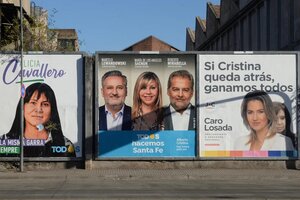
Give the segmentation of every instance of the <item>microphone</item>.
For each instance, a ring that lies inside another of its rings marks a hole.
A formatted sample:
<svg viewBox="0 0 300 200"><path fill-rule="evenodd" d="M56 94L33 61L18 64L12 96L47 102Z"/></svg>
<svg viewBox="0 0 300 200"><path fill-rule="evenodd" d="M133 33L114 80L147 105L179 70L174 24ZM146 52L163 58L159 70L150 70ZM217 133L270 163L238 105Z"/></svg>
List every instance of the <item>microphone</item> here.
<svg viewBox="0 0 300 200"><path fill-rule="evenodd" d="M44 129L44 125L43 124L39 124L35 127L37 127L38 131L42 131Z"/></svg>

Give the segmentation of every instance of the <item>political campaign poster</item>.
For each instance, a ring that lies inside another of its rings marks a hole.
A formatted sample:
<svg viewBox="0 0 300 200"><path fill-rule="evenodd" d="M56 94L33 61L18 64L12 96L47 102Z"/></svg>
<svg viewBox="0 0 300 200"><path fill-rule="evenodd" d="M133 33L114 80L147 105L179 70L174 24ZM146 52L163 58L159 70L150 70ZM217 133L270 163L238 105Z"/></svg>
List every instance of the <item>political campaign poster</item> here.
<svg viewBox="0 0 300 200"><path fill-rule="evenodd" d="M298 154L297 133L297 71L296 54L230 54L198 55L199 61L199 142L200 144L199 153L201 157L240 158L281 158L297 158Z"/></svg>
<svg viewBox="0 0 300 200"><path fill-rule="evenodd" d="M23 123L23 153L24 157L37 157L42 159L59 158L57 157L78 158L82 157L82 140L83 90L83 66L82 55L52 54L51 55L37 54L32 55L28 54L23 56L23 66L21 69L21 56L16 54L0 54L0 89L1 93L0 104L2 105L0 119L0 157L16 157L20 156L20 141L22 126ZM21 117L21 110L23 114Z"/></svg>
<svg viewBox="0 0 300 200"><path fill-rule="evenodd" d="M96 63L98 78L97 92L98 96L97 136L98 140L97 149L97 158L164 158L192 158L196 156L196 143L195 84L195 70L196 56L185 54L158 54L118 53L112 54L98 53L96 56Z"/></svg>

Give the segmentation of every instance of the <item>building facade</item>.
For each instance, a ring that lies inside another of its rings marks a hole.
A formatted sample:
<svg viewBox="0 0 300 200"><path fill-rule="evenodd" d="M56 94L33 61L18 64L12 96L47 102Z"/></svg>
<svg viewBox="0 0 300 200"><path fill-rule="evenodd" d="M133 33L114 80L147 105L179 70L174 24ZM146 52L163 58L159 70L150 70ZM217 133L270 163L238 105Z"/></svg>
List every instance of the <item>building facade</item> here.
<svg viewBox="0 0 300 200"><path fill-rule="evenodd" d="M175 51L179 51L178 49L157 38L151 35L151 36L148 37L126 48L122 51L171 51L171 52Z"/></svg>
<svg viewBox="0 0 300 200"><path fill-rule="evenodd" d="M75 51L79 51L79 46L77 33L75 29L49 29L48 25L48 11L37 5L29 0L23 0L23 28L24 26L23 33L23 49L26 51L69 51L73 52ZM0 26L1 30L0 35L0 50L7 51L20 51L20 32L19 28L20 18L20 0L0 0Z"/></svg>
<svg viewBox="0 0 300 200"><path fill-rule="evenodd" d="M300 5L300 1L296 0L221 0L219 5L207 4L206 20L196 17L195 31L187 27L186 34L186 51L247 51L296 50L300 50L300 15L299 11Z"/></svg>
<svg viewBox="0 0 300 200"><path fill-rule="evenodd" d="M17 25L15 24L19 21L20 11L20 4L18 0L0 0L0 46L1 50L18 50L19 45L18 44L18 40L19 36L18 33L19 29ZM24 0L23 3L23 9L24 21L29 23L30 24L31 23L30 14L30 1L28 0Z"/></svg>
<svg viewBox="0 0 300 200"><path fill-rule="evenodd" d="M79 51L79 46L77 33L75 29L51 29L56 35L56 43L57 45L56 50L59 51Z"/></svg>

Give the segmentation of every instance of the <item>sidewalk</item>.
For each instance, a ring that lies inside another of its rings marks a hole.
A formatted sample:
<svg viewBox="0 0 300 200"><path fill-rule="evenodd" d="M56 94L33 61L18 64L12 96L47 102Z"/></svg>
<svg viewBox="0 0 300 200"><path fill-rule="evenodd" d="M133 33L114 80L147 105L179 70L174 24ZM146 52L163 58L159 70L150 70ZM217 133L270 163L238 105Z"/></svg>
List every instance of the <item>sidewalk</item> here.
<svg viewBox="0 0 300 200"><path fill-rule="evenodd" d="M171 180L199 180L197 179L206 180L229 180L233 179L246 180L250 180L254 179L257 180L261 179L280 180L286 179L287 180L296 180L300 182L300 170L274 169L166 169L162 170L154 169L96 169L92 170L76 169L60 169L56 170L40 170L19 172L18 170L0 172L0 179L7 179L5 178L16 179L20 178L24 179L28 178L32 179L55 178L65 178L65 177L78 179L83 178L94 178L106 180L132 180L137 179L150 180L154 179Z"/></svg>

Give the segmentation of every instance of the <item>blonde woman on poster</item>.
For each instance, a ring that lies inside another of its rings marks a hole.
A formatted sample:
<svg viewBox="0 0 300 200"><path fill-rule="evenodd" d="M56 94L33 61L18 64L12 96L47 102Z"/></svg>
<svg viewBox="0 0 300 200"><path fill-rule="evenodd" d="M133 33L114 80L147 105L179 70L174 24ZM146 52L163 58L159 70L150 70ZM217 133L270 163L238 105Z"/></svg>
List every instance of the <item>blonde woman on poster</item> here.
<svg viewBox="0 0 300 200"><path fill-rule="evenodd" d="M132 116L133 124L133 130L162 130L162 89L160 81L158 77L155 73L151 72L144 72L140 74L136 81L134 89L133 100Z"/></svg>
<svg viewBox="0 0 300 200"><path fill-rule="evenodd" d="M272 150L277 151L281 151L294 150L293 145L290 138L276 132L276 128L277 116L276 116L272 100L266 92L262 91L253 91L246 94L242 102L241 107L241 114L244 123L246 127L250 130L250 134L239 138L235 143L235 150L258 151L268 151Z"/></svg>
<svg viewBox="0 0 300 200"><path fill-rule="evenodd" d="M24 157L75 157L75 150L74 146L71 141L64 136L62 130L59 115L58 113L56 100L54 92L49 85L42 83L34 83L29 86L26 89L24 100L24 139L29 140L33 142L36 141L36 142L41 141L42 144L38 145L28 146L25 143L24 150ZM14 121L10 130L7 134L1 136L0 139L3 140L15 140L20 138L21 124L19 115L21 108L21 98L17 107ZM58 147L66 149L66 152L56 152L52 149Z"/></svg>

